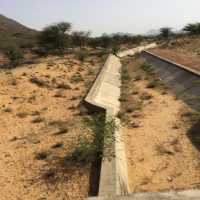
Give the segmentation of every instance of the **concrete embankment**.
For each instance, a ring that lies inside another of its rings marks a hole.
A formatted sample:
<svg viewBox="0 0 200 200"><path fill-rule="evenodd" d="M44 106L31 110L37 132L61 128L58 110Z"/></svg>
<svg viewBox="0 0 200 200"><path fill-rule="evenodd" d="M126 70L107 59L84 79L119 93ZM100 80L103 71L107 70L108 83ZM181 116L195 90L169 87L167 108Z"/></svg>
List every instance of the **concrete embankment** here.
<svg viewBox="0 0 200 200"><path fill-rule="evenodd" d="M156 55L152 53L147 51L143 51L141 54L141 57L146 59L147 61L151 63L154 69L155 73L157 73L160 79L175 93L177 97L181 99L187 104L194 109L199 110L200 108L200 98L199 100L200 94L200 72L193 70L192 69L187 67L171 61L162 57Z"/></svg>
<svg viewBox="0 0 200 200"><path fill-rule="evenodd" d="M85 99L86 102L94 106L102 108L106 113L106 120L109 120L109 118L113 118L117 124L117 129L114 134L115 140L113 145L115 156L111 159L104 158L102 161L101 170L99 192L99 196L118 195L126 194L129 192L127 172L126 160L124 148L124 144L120 138L121 134L120 121L116 116L120 108L120 104L119 100L120 96L121 78L120 79L121 64L119 58L113 55L109 55L102 69L93 85Z"/></svg>

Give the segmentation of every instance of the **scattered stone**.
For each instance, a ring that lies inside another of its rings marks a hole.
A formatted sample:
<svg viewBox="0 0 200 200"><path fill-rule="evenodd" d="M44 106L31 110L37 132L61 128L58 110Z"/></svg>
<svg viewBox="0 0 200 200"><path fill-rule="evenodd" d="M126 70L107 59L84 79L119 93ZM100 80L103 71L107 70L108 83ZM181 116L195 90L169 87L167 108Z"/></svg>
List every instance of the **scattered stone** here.
<svg viewBox="0 0 200 200"><path fill-rule="evenodd" d="M13 142L17 140L18 138L15 136L9 140L11 141L9 142Z"/></svg>
<svg viewBox="0 0 200 200"><path fill-rule="evenodd" d="M40 117L41 116L37 116L33 118L31 122L34 123L40 123L44 121L44 118Z"/></svg>
<svg viewBox="0 0 200 200"><path fill-rule="evenodd" d="M139 162L143 162L144 161L144 157L139 157L138 160Z"/></svg>
<svg viewBox="0 0 200 200"><path fill-rule="evenodd" d="M131 125L132 128L139 128L140 126L139 122L132 122Z"/></svg>
<svg viewBox="0 0 200 200"><path fill-rule="evenodd" d="M141 116L141 113L139 111L135 111L132 115L132 117L137 118Z"/></svg>
<svg viewBox="0 0 200 200"><path fill-rule="evenodd" d="M167 177L167 180L170 182L174 181L173 180L173 178L171 177Z"/></svg>
<svg viewBox="0 0 200 200"><path fill-rule="evenodd" d="M55 144L51 147L54 148L52 149L59 148L63 147L63 143L61 142L59 142Z"/></svg>

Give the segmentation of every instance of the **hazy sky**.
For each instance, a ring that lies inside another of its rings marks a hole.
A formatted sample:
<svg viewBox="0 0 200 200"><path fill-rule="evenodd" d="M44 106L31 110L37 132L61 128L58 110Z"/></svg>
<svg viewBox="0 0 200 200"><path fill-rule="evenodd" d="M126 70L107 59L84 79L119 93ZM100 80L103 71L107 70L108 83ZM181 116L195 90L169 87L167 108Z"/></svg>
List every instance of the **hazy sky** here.
<svg viewBox="0 0 200 200"><path fill-rule="evenodd" d="M145 33L152 29L157 29L164 26L169 26L178 29L182 28L186 23L200 21L200 0L0 0L0 13L17 20L22 23L30 27L41 30L45 26L54 22L65 21L70 21L73 25L73 29L80 30L90 30L95 35L99 35L105 32L107 33L120 32L126 32L138 34L139 33Z"/></svg>

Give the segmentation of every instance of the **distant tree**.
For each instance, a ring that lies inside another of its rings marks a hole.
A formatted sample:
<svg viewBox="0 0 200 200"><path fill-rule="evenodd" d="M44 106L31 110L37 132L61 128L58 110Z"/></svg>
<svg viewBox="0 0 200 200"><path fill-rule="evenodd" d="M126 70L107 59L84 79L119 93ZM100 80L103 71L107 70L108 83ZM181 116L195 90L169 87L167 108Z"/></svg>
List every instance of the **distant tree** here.
<svg viewBox="0 0 200 200"><path fill-rule="evenodd" d="M144 36L140 35L135 35L137 36L132 36L131 38L131 42L136 44L140 44L145 38Z"/></svg>
<svg viewBox="0 0 200 200"><path fill-rule="evenodd" d="M94 38L89 38L88 43L89 46L93 48L96 48L100 46L100 38L96 38L98 37Z"/></svg>
<svg viewBox="0 0 200 200"><path fill-rule="evenodd" d="M112 38L108 36L108 35L104 33L99 39L100 45L101 47L105 48L109 48L112 44Z"/></svg>
<svg viewBox="0 0 200 200"><path fill-rule="evenodd" d="M67 22L63 22L48 26L45 28L44 29L39 36L39 42L40 46L44 48L47 52L51 51L55 51L63 52L69 47L70 43L70 39L69 34L68 34L71 29L71 24Z"/></svg>
<svg viewBox="0 0 200 200"><path fill-rule="evenodd" d="M199 35L200 33L200 23L199 22L197 23L191 23L186 25L183 29L183 31L184 31L191 35Z"/></svg>
<svg viewBox="0 0 200 200"><path fill-rule="evenodd" d="M88 32L80 31L74 31L76 32L72 32L72 42L74 46L77 46L81 48L87 45L89 38L90 34L89 30Z"/></svg>
<svg viewBox="0 0 200 200"><path fill-rule="evenodd" d="M170 37L173 33L171 28L168 27L164 27L160 29L160 37L164 38L165 39L169 39Z"/></svg>

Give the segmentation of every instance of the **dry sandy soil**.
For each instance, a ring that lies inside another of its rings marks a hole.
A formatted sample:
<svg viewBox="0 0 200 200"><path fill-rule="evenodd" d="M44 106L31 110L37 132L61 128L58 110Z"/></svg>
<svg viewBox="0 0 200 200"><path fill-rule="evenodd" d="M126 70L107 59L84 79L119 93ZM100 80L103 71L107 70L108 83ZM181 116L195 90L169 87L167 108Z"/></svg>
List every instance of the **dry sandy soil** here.
<svg viewBox="0 0 200 200"><path fill-rule="evenodd" d="M186 105L174 96L162 85L153 87L149 83L153 78L151 75L146 75L138 68L142 63L139 61L129 61L125 63L126 70L134 76L128 78L131 80L124 82L123 90L129 95L122 97L122 106L120 115L124 123L124 130L123 130L126 147L126 152L128 160L128 173L130 186L132 192L148 192L161 191L173 189L185 189L200 187L200 173L199 175L200 165L199 152L188 136L188 132L197 121L182 117L185 116L197 116Z"/></svg>
<svg viewBox="0 0 200 200"><path fill-rule="evenodd" d="M186 52L180 52L176 50L166 49L156 48L158 49L154 49L150 51L155 54L163 57L173 61L175 62L191 68L192 69L199 71L200 71L200 64L199 66L200 60L200 56L198 55Z"/></svg>
<svg viewBox="0 0 200 200"><path fill-rule="evenodd" d="M156 54L186 66L198 71L200 71L200 38L198 37L187 37L183 38L180 38L174 41L172 41L167 44L155 49L151 50L150 51Z"/></svg>
<svg viewBox="0 0 200 200"><path fill-rule="evenodd" d="M11 70L0 70L0 135L0 176L1 200L60 200L71 199L76 200L85 198L88 194L89 190L89 180L91 163L75 163L67 157L71 155L81 136L87 137L89 130L82 125L82 116L79 104L85 94L88 87L94 79L97 72L102 64L102 61L94 56L89 60L82 63L71 56L57 57L52 56L37 60L37 64L24 66Z"/></svg>

